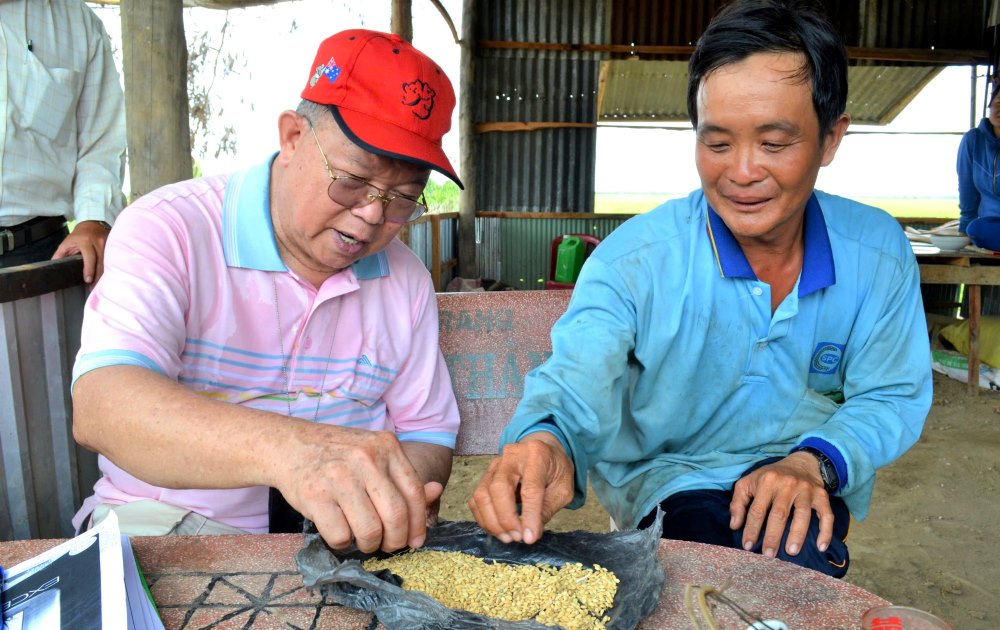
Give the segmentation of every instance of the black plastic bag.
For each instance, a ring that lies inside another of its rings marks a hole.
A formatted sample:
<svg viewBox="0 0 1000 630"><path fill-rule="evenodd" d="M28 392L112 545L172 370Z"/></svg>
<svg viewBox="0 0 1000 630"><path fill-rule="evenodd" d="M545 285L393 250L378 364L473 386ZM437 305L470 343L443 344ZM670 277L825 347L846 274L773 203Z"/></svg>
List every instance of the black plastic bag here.
<svg viewBox="0 0 1000 630"><path fill-rule="evenodd" d="M582 531L568 532L547 532L533 545L518 543L505 544L488 534L473 522L443 522L428 530L423 550L458 551L489 560L519 564L547 563L553 567L579 561L585 568L597 564L613 572L620 581L612 608L605 613L610 619L606 627L613 630L631 629L656 608L666 573L655 557L660 538L659 527L603 533ZM373 574L363 569L360 562L371 557L388 557L389 553L366 554L356 551L336 556L316 532L310 521L306 524L306 545L297 554L297 565L307 588L318 587L321 594L342 605L374 612L380 621L391 630L419 630L486 629L509 630L552 628L533 621L510 622L447 607L423 593L401 589L397 577L386 570Z"/></svg>

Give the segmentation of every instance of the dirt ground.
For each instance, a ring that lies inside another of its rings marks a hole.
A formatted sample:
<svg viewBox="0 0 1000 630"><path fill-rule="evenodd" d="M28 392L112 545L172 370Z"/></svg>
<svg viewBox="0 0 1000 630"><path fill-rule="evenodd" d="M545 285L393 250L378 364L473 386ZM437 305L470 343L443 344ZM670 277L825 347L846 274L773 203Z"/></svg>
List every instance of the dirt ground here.
<svg viewBox="0 0 1000 630"><path fill-rule="evenodd" d="M879 472L869 518L853 523L848 541L852 564L845 579L896 604L907 605L930 611L949 621L956 630L1000 628L1000 557L994 555L993 537L1000 533L1000 499L1000 415L993 410L1000 405L1000 393L982 390L979 396L968 396L964 384L935 373L934 403L919 442L898 461ZM468 521L471 517L465 503L490 458L459 458L442 502L442 518ZM609 523L607 514L592 497L580 511L561 511L550 525L550 529L606 531Z"/></svg>

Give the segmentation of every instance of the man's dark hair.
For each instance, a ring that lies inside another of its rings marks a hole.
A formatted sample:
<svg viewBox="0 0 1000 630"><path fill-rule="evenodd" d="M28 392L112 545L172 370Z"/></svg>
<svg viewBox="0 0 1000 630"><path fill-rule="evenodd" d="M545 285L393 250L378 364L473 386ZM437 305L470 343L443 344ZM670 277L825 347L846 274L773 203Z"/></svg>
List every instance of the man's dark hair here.
<svg viewBox="0 0 1000 630"><path fill-rule="evenodd" d="M847 94L847 56L842 39L822 11L813 4L794 0L735 0L715 16L699 39L689 62L687 106L692 124L697 128L697 95L701 81L713 71L725 65L743 60L756 53L801 52L807 60L800 76L803 82L810 81L814 108L818 117L821 136L826 135L846 108Z"/></svg>

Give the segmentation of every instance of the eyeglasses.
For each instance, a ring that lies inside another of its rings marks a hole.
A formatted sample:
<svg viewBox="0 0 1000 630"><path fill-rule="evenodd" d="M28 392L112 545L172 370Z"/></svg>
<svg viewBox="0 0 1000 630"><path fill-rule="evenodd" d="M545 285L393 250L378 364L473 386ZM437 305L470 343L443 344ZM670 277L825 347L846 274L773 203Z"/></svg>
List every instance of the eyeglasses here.
<svg viewBox="0 0 1000 630"><path fill-rule="evenodd" d="M331 182L328 188L328 196L337 204L350 209L366 206L377 199L381 201L384 221L396 224L405 224L422 216L426 210L426 203L423 196L418 199L401 193L383 190L375 186L368 180L344 171L345 175L334 175L313 127L310 124L310 130L322 157Z"/></svg>

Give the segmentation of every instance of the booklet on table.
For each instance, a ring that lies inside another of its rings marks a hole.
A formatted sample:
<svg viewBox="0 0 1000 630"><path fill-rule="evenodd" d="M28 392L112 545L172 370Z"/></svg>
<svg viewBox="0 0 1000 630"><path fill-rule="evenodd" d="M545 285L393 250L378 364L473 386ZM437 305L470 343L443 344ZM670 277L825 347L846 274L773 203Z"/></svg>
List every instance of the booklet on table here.
<svg viewBox="0 0 1000 630"><path fill-rule="evenodd" d="M39 555L6 570L0 597L4 630L40 630L90 628L141 630L164 628L137 564L128 537L120 534L116 517L113 512L103 522L94 528Z"/></svg>

